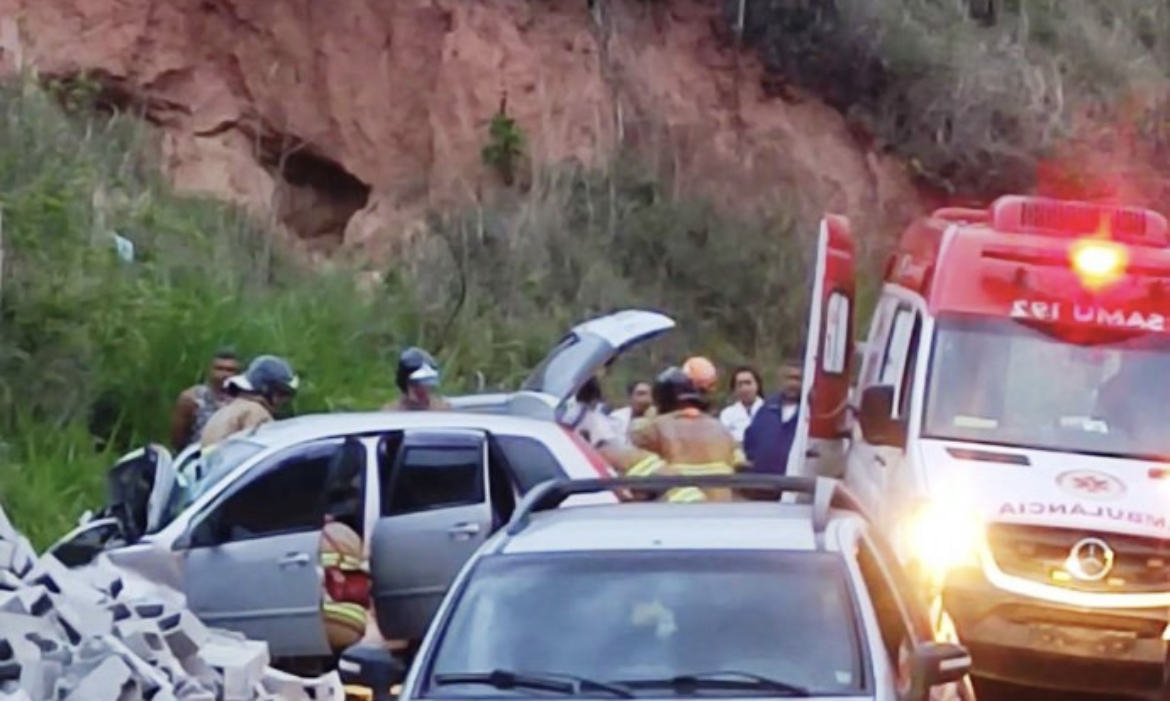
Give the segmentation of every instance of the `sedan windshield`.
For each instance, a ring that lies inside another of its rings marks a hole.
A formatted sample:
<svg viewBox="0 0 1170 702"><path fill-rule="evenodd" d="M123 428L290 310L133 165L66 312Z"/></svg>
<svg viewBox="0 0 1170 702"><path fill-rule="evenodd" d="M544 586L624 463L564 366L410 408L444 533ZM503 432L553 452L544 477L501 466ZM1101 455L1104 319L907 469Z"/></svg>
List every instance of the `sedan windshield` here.
<svg viewBox="0 0 1170 702"><path fill-rule="evenodd" d="M1170 338L1159 334L1127 334L1098 339L1096 343L1072 343L1053 334L1051 329L1029 326L1011 319L958 317L940 318L934 343L923 433L928 437L1121 457L1160 458L1170 456L1170 435L1165 426L1165 405L1170 392Z"/></svg>
<svg viewBox="0 0 1170 702"><path fill-rule="evenodd" d="M841 559L836 554L746 551L728 552L573 552L561 554L491 556L480 562L459 598L425 673L425 691L430 698L497 697L502 694L482 682L467 682L477 674L515 670L531 676L567 676L597 684L616 684L641 696L670 696L681 677L690 676L706 682L702 696L776 696L777 690L807 690L811 693L858 694L866 685L853 605Z"/></svg>
<svg viewBox="0 0 1170 702"><path fill-rule="evenodd" d="M264 449L266 445L239 438L226 440L215 446L213 450L205 452L197 448L184 450L176 460L175 484L171 490L160 522L152 531L158 531L176 518L199 497L215 486L235 469Z"/></svg>

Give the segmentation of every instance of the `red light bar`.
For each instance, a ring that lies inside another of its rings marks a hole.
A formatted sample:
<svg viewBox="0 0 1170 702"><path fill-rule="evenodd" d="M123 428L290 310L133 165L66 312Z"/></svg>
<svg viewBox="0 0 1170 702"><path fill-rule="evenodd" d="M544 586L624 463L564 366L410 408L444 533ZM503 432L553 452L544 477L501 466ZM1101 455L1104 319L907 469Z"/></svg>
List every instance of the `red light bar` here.
<svg viewBox="0 0 1170 702"><path fill-rule="evenodd" d="M1085 202L1065 201L1048 198L1017 196L1003 196L991 205L991 222L994 229L1006 233L1027 233L1082 236L1098 232L1105 226L1112 237L1118 241L1170 247L1170 225L1162 214L1144 208L1101 205Z"/></svg>

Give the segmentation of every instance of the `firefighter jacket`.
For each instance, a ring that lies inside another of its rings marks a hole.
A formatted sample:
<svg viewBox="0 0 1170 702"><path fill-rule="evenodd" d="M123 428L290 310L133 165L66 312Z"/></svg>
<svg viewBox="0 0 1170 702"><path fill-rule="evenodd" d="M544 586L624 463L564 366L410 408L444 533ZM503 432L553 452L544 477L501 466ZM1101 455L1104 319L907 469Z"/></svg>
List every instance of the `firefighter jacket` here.
<svg viewBox="0 0 1170 702"><path fill-rule="evenodd" d="M733 474L745 460L732 434L715 418L695 408L687 408L656 417L651 423L631 433L633 446L659 456L663 465L656 469L657 474L667 474L691 476ZM693 487L675 489L667 493L666 500L674 502L691 502L707 500L725 502L734 499L729 489L713 489L703 490Z"/></svg>
<svg viewBox="0 0 1170 702"><path fill-rule="evenodd" d="M364 555L364 546L360 535L344 523L327 518L320 541L320 566L322 571L323 587L322 613L328 638L331 646L336 652L358 642L366 633L370 603L370 578Z"/></svg>
<svg viewBox="0 0 1170 702"><path fill-rule="evenodd" d="M240 395L214 413L207 421L200 437L200 442L204 448L211 446L236 433L274 420L270 406L259 396Z"/></svg>

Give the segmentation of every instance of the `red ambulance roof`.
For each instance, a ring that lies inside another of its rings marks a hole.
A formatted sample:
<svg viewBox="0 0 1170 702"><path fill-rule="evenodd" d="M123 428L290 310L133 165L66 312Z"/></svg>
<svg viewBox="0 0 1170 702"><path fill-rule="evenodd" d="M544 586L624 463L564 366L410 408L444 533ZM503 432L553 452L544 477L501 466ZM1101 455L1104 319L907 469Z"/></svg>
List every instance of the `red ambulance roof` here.
<svg viewBox="0 0 1170 702"><path fill-rule="evenodd" d="M1151 315L1170 317L1170 257L1170 229L1164 216L1149 210L1015 196L999 198L989 209L945 208L914 222L906 231L889 263L885 280L922 293L932 314L949 312L1027 318L1054 323L1085 324L1159 330L1146 324ZM1118 264L1118 275L1091 280L1073 266L1074 254L1090 245L1098 266Z"/></svg>

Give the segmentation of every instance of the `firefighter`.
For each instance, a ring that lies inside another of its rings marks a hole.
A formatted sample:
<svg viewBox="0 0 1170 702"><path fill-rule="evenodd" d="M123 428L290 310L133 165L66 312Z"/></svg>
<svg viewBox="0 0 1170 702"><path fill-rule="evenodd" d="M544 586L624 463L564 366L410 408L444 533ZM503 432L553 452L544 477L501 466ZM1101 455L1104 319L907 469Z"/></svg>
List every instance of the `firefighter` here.
<svg viewBox="0 0 1170 702"><path fill-rule="evenodd" d="M715 418L704 413L701 409L704 399L686 372L677 367L670 367L655 379L653 393L658 414L649 424L633 432L631 439L634 446L661 458L662 463L647 474L660 474L694 476L735 474L744 461L733 435ZM729 501L733 498L729 489L702 490L693 487L670 490L665 497L671 502ZM641 474L631 469L630 475Z"/></svg>
<svg viewBox="0 0 1170 702"><path fill-rule="evenodd" d="M438 363L430 353L418 347L409 347L400 354L396 374L396 384L401 393L400 399L387 405L383 409L389 411L410 411L443 410L450 408L449 404L434 391L439 382L440 376Z"/></svg>
<svg viewBox="0 0 1170 702"><path fill-rule="evenodd" d="M362 538L352 527L337 519L327 515L319 545L320 563L323 573L324 596L322 603L322 614L329 643L334 652L339 652L361 640L367 631L370 603L370 576L365 559L365 551Z"/></svg>
<svg viewBox="0 0 1170 702"><path fill-rule="evenodd" d="M262 355L253 360L243 374L230 377L224 385L235 396L230 402L215 412L206 423L200 437L200 441L203 447L213 446L230 435L274 420L274 416L279 409L296 396L300 381L288 361L278 356Z"/></svg>

